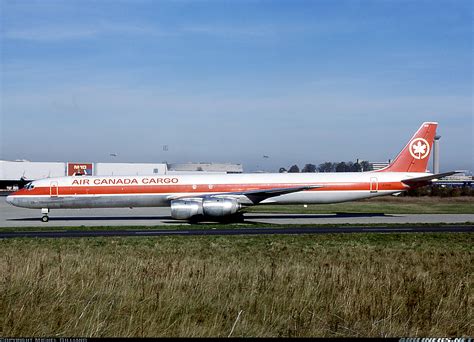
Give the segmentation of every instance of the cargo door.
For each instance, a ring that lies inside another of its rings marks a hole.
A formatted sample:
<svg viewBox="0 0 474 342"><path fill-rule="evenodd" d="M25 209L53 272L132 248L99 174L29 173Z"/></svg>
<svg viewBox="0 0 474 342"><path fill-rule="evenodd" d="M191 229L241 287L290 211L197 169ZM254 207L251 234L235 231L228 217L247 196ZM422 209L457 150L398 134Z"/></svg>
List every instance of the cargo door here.
<svg viewBox="0 0 474 342"><path fill-rule="evenodd" d="M371 177L370 180L370 192L373 193L377 193L378 191L378 179L375 177Z"/></svg>
<svg viewBox="0 0 474 342"><path fill-rule="evenodd" d="M58 197L58 182L56 181L54 181L50 183L50 196L53 197Z"/></svg>

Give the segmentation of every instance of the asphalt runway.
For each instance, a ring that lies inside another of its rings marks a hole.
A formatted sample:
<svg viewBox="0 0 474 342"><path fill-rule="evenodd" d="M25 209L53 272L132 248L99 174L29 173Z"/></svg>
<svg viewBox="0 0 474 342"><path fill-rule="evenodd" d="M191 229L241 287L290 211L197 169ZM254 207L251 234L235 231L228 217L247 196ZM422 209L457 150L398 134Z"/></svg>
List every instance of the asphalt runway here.
<svg viewBox="0 0 474 342"><path fill-rule="evenodd" d="M171 218L169 208L136 208L132 209L126 208L96 209L74 209L52 210L49 216L51 221L45 223L41 222L41 211L37 209L26 209L12 206L5 202L5 197L0 196L0 232L2 227L44 227L111 226L145 226L178 225L187 224L187 221L179 221ZM293 224L299 225L306 224L395 224L440 223L459 224L469 222L474 222L474 214L385 214L381 213L333 214L273 214L249 213L245 216L245 222L253 223L276 224L288 225Z"/></svg>
<svg viewBox="0 0 474 342"><path fill-rule="evenodd" d="M204 235L247 235L304 234L322 234L345 233L424 233L428 232L447 233L474 233L474 225L467 225L465 226L444 226L422 227L408 227L406 226L394 227L310 227L273 228L273 227L247 228L219 229L204 229L176 230L170 229L166 230L152 229L141 230L137 229L123 230L96 230L82 231L78 230L42 231L26 231L0 232L0 239L5 238L66 238L93 237L132 236L136 237L151 236L160 236L183 235L191 236Z"/></svg>

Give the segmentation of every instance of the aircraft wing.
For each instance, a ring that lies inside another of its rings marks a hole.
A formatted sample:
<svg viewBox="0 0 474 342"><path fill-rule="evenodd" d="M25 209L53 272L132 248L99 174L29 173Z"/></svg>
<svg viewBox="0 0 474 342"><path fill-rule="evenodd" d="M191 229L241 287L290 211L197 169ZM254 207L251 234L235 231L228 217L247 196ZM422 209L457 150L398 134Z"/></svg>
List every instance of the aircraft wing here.
<svg viewBox="0 0 474 342"><path fill-rule="evenodd" d="M432 180L438 179L447 176L449 176L460 172L450 171L452 172L450 172L435 174L427 176L411 178L400 181L410 186L413 185L423 183L429 184Z"/></svg>
<svg viewBox="0 0 474 342"><path fill-rule="evenodd" d="M244 192L240 193L240 195L244 195L246 197L254 204L256 204L268 198L286 194L307 190L324 187L321 185L314 185L310 186L305 186L286 188L279 188L260 190L256 190Z"/></svg>
<svg viewBox="0 0 474 342"><path fill-rule="evenodd" d="M170 197L169 200L172 200L180 198L184 198L188 199L197 198L224 197L232 197L242 199L242 197L248 199L243 202L251 202L247 204L257 204L264 200L268 198L282 195L291 193L323 187L322 185L307 185L309 186L304 186L285 188L276 188L260 190L254 190L238 192L219 193L213 194L208 194L193 196L192 195L176 196Z"/></svg>

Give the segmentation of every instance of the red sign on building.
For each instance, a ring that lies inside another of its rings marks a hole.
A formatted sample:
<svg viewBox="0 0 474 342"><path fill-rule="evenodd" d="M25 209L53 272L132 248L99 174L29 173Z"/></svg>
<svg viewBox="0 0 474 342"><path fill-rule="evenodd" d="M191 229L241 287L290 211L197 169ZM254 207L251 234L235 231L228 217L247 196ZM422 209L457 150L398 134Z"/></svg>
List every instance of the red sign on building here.
<svg viewBox="0 0 474 342"><path fill-rule="evenodd" d="M91 163L68 163L67 171L67 175L69 176L78 175L89 175L89 176L93 174L93 164Z"/></svg>

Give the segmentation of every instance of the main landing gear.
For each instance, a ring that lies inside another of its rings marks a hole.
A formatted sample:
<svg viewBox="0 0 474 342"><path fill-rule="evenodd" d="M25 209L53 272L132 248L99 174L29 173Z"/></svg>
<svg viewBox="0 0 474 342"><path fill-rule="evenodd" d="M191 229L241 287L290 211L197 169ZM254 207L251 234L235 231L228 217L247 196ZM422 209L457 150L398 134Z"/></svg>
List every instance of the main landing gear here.
<svg viewBox="0 0 474 342"><path fill-rule="evenodd" d="M42 215L43 215L41 219L42 222L48 222L49 220L48 213L49 215L49 208L42 208L41 211Z"/></svg>

